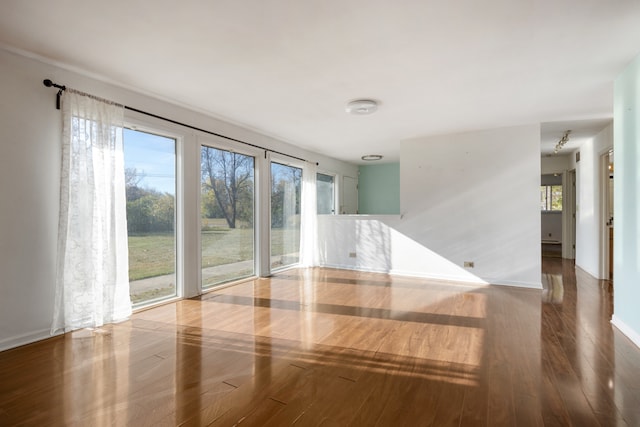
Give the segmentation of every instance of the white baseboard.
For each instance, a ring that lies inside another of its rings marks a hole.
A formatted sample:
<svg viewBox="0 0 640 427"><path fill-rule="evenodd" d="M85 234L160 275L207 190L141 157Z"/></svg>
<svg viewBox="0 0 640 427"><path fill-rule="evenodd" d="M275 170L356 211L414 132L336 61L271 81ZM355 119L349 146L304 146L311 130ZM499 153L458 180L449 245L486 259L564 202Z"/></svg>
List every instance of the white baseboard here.
<svg viewBox="0 0 640 427"><path fill-rule="evenodd" d="M388 274L391 272L388 270L382 269L366 268L352 265L332 264L325 263L317 266L322 267L338 269L367 272L380 273L384 273Z"/></svg>
<svg viewBox="0 0 640 427"><path fill-rule="evenodd" d="M447 281L466 284L475 285L487 285L489 283L479 278L475 279L471 279L466 277L455 276L451 275L433 274L421 272L399 270L393 269L389 273L393 275L401 276L406 277L410 277L430 279L442 281Z"/></svg>
<svg viewBox="0 0 640 427"><path fill-rule="evenodd" d="M621 320L614 314L612 317L611 323L621 332L633 342L636 346L640 348L640 335L634 330Z"/></svg>
<svg viewBox="0 0 640 427"><path fill-rule="evenodd" d="M0 351L4 351L13 348L28 344L34 343L34 342L49 338L51 337L49 329L45 329L16 336L7 338L0 341Z"/></svg>
<svg viewBox="0 0 640 427"><path fill-rule="evenodd" d="M499 280L487 279L490 284L494 285L505 286L516 287L539 290L543 289L542 282L531 282L509 281Z"/></svg>
<svg viewBox="0 0 640 427"><path fill-rule="evenodd" d="M398 276L422 278L476 285L494 285L518 287L532 289L543 289L541 282L522 282L510 281L475 279L451 275L431 274L420 272L391 269L378 269L359 266L338 264L322 264L320 267L343 269L347 270L369 272L390 274Z"/></svg>

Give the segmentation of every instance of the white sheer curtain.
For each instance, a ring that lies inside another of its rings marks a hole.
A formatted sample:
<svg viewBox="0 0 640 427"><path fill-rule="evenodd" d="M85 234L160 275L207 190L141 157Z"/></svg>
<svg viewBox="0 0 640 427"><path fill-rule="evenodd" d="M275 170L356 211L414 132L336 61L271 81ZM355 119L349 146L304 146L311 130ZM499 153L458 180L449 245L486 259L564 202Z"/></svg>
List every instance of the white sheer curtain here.
<svg viewBox="0 0 640 427"><path fill-rule="evenodd" d="M313 267L318 265L317 234L317 195L316 186L317 168L316 163L306 162L303 172L302 193L301 214L300 237L300 256L299 265L303 267Z"/></svg>
<svg viewBox="0 0 640 427"><path fill-rule="evenodd" d="M58 242L58 258L54 313L51 333L87 327L98 327L106 323L123 320L131 314L131 303L129 294L127 228L122 131L124 112L123 107L67 89L62 99L63 115L63 133L60 208Z"/></svg>

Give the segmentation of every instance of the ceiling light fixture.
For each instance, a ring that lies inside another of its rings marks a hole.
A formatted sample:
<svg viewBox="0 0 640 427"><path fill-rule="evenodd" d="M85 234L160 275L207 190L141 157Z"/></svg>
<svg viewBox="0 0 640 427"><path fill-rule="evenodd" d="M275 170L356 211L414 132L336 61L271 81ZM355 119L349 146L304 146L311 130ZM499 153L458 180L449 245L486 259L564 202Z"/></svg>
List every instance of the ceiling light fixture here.
<svg viewBox="0 0 640 427"><path fill-rule="evenodd" d="M373 113L377 111L378 105L377 101L365 99L351 101L347 104L345 110L346 112L355 115L368 115Z"/></svg>
<svg viewBox="0 0 640 427"><path fill-rule="evenodd" d="M571 132L571 130L567 130L562 137L558 142L555 147L554 152L554 154L557 154L564 146L568 141L569 139L569 135Z"/></svg>
<svg viewBox="0 0 640 427"><path fill-rule="evenodd" d="M375 161L380 160L384 157L381 155L375 154L371 154L369 155L365 155L361 157L362 160L367 161Z"/></svg>

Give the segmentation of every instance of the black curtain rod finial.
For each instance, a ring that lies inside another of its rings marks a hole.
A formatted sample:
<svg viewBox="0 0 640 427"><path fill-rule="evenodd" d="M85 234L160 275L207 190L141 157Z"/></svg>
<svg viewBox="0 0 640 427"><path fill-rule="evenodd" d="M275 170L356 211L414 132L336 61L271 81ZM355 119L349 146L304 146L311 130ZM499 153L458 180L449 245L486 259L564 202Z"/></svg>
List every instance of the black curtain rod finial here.
<svg viewBox="0 0 640 427"><path fill-rule="evenodd" d="M43 80L43 84L47 87L54 87L59 89L59 90L56 96L56 109L60 110L61 104L61 99L62 93L65 89L66 91L66 86L62 85L55 84L52 80L48 79L44 79L46 80Z"/></svg>
<svg viewBox="0 0 640 427"><path fill-rule="evenodd" d="M57 84L53 82L53 81L49 79L45 79L44 81L43 79L43 84L47 87L53 87L57 88L61 90L66 90L66 86Z"/></svg>

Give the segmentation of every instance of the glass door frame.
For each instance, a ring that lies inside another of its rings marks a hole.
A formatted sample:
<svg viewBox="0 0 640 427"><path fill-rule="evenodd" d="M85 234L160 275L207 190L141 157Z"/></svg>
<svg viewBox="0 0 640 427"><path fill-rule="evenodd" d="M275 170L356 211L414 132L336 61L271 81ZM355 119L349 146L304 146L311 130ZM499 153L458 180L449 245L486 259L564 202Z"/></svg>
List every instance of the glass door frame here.
<svg viewBox="0 0 640 427"><path fill-rule="evenodd" d="M175 127L167 126L165 122L153 119L136 112L126 111L123 124L123 128L155 135L175 140L175 195L174 218L175 258L175 295L166 298L150 300L147 304L134 304L134 312L158 305L164 304L170 301L178 300L184 298L184 255L185 251L184 226L184 157L185 135L176 131Z"/></svg>
<svg viewBox="0 0 640 427"><path fill-rule="evenodd" d="M220 137L206 134L197 135L197 166L199 179L198 180L198 193L196 210L198 214L197 217L197 224L198 230L197 237L198 257L197 255L198 275L198 285L200 293L204 293L234 284L238 281L245 280L261 276L261 239L262 235L261 230L263 228L261 210L261 181L264 152L263 150L238 144ZM202 235L201 237L202 224L201 209L202 205L200 184L201 185L202 170L201 155L203 146L215 149L223 150L255 158L254 159L254 192L253 209L254 221L253 238L254 242L253 247L254 275L204 288L202 285Z"/></svg>
<svg viewBox="0 0 640 427"><path fill-rule="evenodd" d="M276 163L287 166L302 169L300 194L301 204L304 199L302 192L303 183L306 173L309 173L304 161L302 161L275 153L268 152L266 155L266 169L268 173L266 184L267 209L265 218L267 218L266 225L267 232L268 237L266 241L267 250L266 265L262 264L263 268L268 267L268 276L272 273L298 267L299 262L280 267L274 268L271 267L271 225L272 221L271 214L271 182L272 178L271 173L271 164Z"/></svg>

